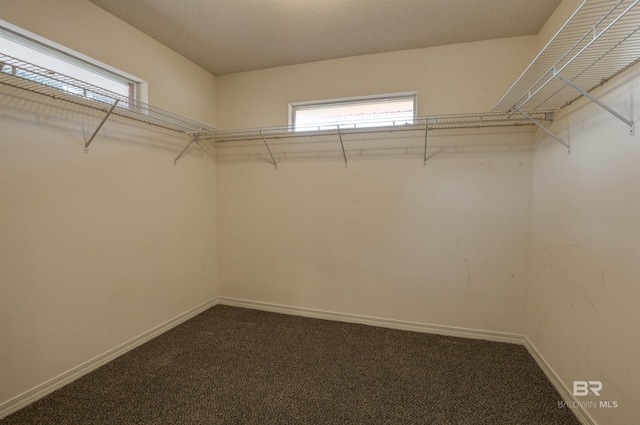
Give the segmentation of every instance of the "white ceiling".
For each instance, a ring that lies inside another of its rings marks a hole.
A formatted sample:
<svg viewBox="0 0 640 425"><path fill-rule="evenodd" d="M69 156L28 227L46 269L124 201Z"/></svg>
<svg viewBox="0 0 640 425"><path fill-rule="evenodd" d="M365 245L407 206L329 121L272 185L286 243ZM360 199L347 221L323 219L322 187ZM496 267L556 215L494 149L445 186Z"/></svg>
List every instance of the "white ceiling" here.
<svg viewBox="0 0 640 425"><path fill-rule="evenodd" d="M536 34L562 0L180 0L89 0L216 75L344 57L524 35Z"/></svg>

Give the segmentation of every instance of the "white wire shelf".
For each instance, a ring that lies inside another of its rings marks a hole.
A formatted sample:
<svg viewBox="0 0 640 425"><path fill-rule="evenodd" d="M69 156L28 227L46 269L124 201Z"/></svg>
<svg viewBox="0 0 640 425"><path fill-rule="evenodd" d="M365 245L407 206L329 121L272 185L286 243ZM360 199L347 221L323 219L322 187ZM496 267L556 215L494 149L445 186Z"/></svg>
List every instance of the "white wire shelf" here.
<svg viewBox="0 0 640 425"><path fill-rule="evenodd" d="M277 168L276 158L286 157L286 151L274 156L269 144L285 145L276 141L316 137L313 142L338 141L346 166L347 158L343 137L353 136L348 141L369 139L373 145L383 134L396 134L388 140L421 137L424 141L423 155L426 163L428 134L433 130L474 129L497 127L515 127L535 125L569 149L571 145L546 128L555 116L555 112L580 97L586 96L630 126L632 135L636 129L633 121L613 110L589 94L592 90L633 65L640 59L640 0L585 0L518 79L491 112L450 115L414 117L410 122L373 121L364 126L330 123L304 128L286 126L224 130L128 98L124 96L0 53L0 84L107 112L103 120L85 145L85 151L106 120L112 114L186 134L191 140L174 162L181 158L193 143L216 149L237 145L261 143ZM364 135L360 139L351 135Z"/></svg>
<svg viewBox="0 0 640 425"><path fill-rule="evenodd" d="M393 124L389 125L389 120L367 122L367 126L358 127L327 123L321 126L305 127L282 126L222 131L204 132L199 135L199 140L206 140L217 143L236 142L241 141L268 140L307 137L333 136L337 137L361 134L409 132L440 130L534 125L531 121L520 114L516 114L509 112L489 112L452 115L414 117L411 123ZM552 110L539 110L531 113L534 118L541 121L552 121L554 116Z"/></svg>
<svg viewBox="0 0 640 425"><path fill-rule="evenodd" d="M0 52L0 84L91 108L103 111L108 111L112 114L189 135L204 132L215 131L216 127L134 100L122 95L24 61L4 54Z"/></svg>
<svg viewBox="0 0 640 425"><path fill-rule="evenodd" d="M428 150L434 149L429 144L429 135L435 130L440 139L447 130L458 129L477 133L475 129L526 127L534 124L530 119L521 114L514 114L510 112L490 112L453 115L414 117L409 124L401 121L392 126L388 119L383 121L370 121L364 126L325 123L320 126L306 127L281 126L202 133L198 135L198 141L215 145L218 160L238 158L266 159L277 168L279 160L294 158L319 158L342 157L346 167L351 156L408 155L422 155L425 165L429 157ZM540 121L551 121L554 117L554 111L532 111L533 118ZM459 147L452 146L453 151L460 151ZM506 146L501 142L501 149Z"/></svg>
<svg viewBox="0 0 640 425"><path fill-rule="evenodd" d="M559 109L594 89L634 64L640 59L640 7L637 7L640 0L585 0L571 17L534 60L495 107L493 111L507 111L549 109Z"/></svg>

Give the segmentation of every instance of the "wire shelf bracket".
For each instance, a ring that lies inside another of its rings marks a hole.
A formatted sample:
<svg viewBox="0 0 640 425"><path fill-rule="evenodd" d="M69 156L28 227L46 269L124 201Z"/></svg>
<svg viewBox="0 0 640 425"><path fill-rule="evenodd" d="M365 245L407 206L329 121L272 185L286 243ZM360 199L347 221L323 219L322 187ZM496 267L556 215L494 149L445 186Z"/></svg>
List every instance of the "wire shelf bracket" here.
<svg viewBox="0 0 640 425"><path fill-rule="evenodd" d="M427 162L427 146L428 130L429 130L428 126L429 122L428 118L426 119L425 120L425 125L424 144L424 149L423 166L426 166Z"/></svg>
<svg viewBox="0 0 640 425"><path fill-rule="evenodd" d="M340 142L342 150L343 158L344 158L345 168L349 167L348 166L348 163L344 145L343 140L342 133L340 127L340 125L337 125L337 128Z"/></svg>
<svg viewBox="0 0 640 425"><path fill-rule="evenodd" d="M186 153L189 148L194 142L198 142L199 138L199 134L195 134L191 136L191 140L190 141L187 145L174 160L174 166L177 165L177 161Z"/></svg>
<svg viewBox="0 0 640 425"><path fill-rule="evenodd" d="M84 149L84 153L87 154L89 153L88 149L93 140L114 110L118 104L120 100L116 100L113 105L107 112L105 116L100 123L91 136L85 144Z"/></svg>
<svg viewBox="0 0 640 425"><path fill-rule="evenodd" d="M540 123L534 118L525 112L521 110L516 108L517 113L518 112L550 136L556 140L568 149L568 153L571 154L571 147L569 143L570 142L566 142L550 130Z"/></svg>
<svg viewBox="0 0 640 425"><path fill-rule="evenodd" d="M626 118L595 97L578 86L571 81L562 76L563 75L558 74L557 77L580 93L582 95L586 97L625 123L630 127L630 134L631 136L635 135L635 125L633 121Z"/></svg>
<svg viewBox="0 0 640 425"><path fill-rule="evenodd" d="M259 133L268 151L270 156L271 156L272 162L274 165L276 170L278 166L276 161L268 144L262 132L262 130L259 130Z"/></svg>
<svg viewBox="0 0 640 425"><path fill-rule="evenodd" d="M540 109L560 109L581 97L587 98L629 126L631 135L635 135L635 126L634 122L613 109L591 94L593 90L640 61L640 6L640 0L584 0L570 18L552 38L495 107L493 111L508 110L522 114L552 137L570 149L570 145L528 115Z"/></svg>

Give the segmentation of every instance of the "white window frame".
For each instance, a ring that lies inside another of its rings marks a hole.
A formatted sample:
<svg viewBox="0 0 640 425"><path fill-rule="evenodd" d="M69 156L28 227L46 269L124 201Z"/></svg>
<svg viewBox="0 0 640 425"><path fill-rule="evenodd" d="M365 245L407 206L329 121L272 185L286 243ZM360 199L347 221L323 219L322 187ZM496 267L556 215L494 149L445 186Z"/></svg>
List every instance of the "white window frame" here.
<svg viewBox="0 0 640 425"><path fill-rule="evenodd" d="M22 42L49 55L62 59L74 65L95 73L127 84L132 83L135 87L134 100L139 102L148 103L148 86L147 82L137 77L60 44L24 29L8 22L0 19L0 29L7 33L13 38L18 39ZM85 82L93 84L90 80Z"/></svg>
<svg viewBox="0 0 640 425"><path fill-rule="evenodd" d="M356 104L361 102L366 104L371 102L388 100L393 101L412 98L413 102L413 117L419 116L417 111L418 105L417 92L414 91L410 92L404 92L388 94L363 96L333 99L310 101L288 103L288 124L291 131L295 131L295 122L296 112L301 109L312 107L337 106L342 105ZM366 120L358 126L365 127ZM402 124L407 123L403 119ZM383 121L383 117L379 120Z"/></svg>

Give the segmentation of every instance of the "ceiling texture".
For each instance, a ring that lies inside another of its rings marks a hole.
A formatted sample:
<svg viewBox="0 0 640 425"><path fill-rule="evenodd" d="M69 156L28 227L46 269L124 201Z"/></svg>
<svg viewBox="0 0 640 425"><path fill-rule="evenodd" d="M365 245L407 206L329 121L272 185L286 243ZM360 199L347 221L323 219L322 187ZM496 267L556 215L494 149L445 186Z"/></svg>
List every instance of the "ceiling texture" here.
<svg viewBox="0 0 640 425"><path fill-rule="evenodd" d="M226 74L337 58L525 35L536 34L562 0L180 0L89 0L95 4L216 75Z"/></svg>

